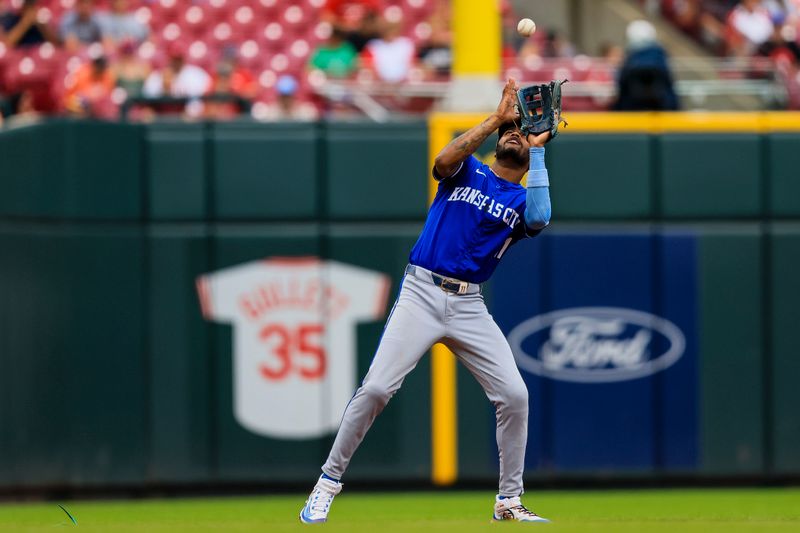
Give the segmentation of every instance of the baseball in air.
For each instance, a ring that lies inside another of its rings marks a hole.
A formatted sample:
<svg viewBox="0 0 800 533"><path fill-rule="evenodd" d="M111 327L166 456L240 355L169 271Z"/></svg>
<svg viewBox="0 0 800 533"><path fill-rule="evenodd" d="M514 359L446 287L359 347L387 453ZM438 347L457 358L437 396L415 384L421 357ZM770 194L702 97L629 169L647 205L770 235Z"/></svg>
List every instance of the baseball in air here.
<svg viewBox="0 0 800 533"><path fill-rule="evenodd" d="M523 18L518 22L517 29L518 33L524 37L528 37L532 35L536 30L536 24L532 19L528 18Z"/></svg>

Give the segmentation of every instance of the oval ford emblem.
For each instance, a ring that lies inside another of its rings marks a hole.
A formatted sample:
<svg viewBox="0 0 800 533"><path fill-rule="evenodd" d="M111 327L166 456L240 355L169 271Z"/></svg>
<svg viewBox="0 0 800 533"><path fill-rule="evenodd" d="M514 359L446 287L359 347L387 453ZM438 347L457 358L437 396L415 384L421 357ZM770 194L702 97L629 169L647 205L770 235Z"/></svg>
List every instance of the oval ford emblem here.
<svg viewBox="0 0 800 533"><path fill-rule="evenodd" d="M533 317L517 325L507 337L519 367L534 374L564 381L588 383L623 381L649 376L673 365L684 353L686 341L680 329L670 321L649 313L624 308L604 307L585 307L560 310Z"/></svg>

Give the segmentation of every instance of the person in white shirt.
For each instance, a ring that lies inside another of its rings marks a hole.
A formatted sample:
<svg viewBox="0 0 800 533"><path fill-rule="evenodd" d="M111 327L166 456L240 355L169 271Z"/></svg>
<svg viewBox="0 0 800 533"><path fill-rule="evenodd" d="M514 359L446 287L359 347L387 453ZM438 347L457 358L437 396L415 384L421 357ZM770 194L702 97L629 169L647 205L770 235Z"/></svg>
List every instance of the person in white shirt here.
<svg viewBox="0 0 800 533"><path fill-rule="evenodd" d="M129 10L129 5L128 0L113 0L111 3L111 10L101 14L99 19L105 44L111 48L108 49L114 49L122 43L129 41L134 42L138 44L145 40L149 34L149 30L148 26L137 19L134 13Z"/></svg>
<svg viewBox="0 0 800 533"><path fill-rule="evenodd" d="M412 40L402 35L402 27L400 22L388 22L385 27L382 38L370 41L365 47L372 59L373 67L379 79L386 82L395 83L405 80L410 72L416 53L415 46Z"/></svg>
<svg viewBox="0 0 800 533"><path fill-rule="evenodd" d="M728 18L729 36L729 50L736 55L752 55L757 52L759 48L766 43L773 37L775 30L773 22L769 12L760 0L741 0L737 6L733 9Z"/></svg>
<svg viewBox="0 0 800 533"><path fill-rule="evenodd" d="M195 65L187 64L181 51L173 50L168 64L164 69L153 71L144 82L143 95L147 97L154 98L165 96L197 98L202 96L210 90L212 85L212 78L204 69Z"/></svg>

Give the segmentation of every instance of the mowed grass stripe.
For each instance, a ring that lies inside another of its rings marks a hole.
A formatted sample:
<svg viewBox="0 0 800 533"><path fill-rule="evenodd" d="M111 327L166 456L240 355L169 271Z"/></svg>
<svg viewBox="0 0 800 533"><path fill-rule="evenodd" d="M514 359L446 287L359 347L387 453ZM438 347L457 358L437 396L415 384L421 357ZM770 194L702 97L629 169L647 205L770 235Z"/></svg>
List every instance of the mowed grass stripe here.
<svg viewBox="0 0 800 533"><path fill-rule="evenodd" d="M306 495L267 495L260 497L89 502L85 501L66 502L65 507L78 519L78 526L73 526L56 503L18 504L0 504L0 531L29 532L50 531L76 527L85 532L185 532L198 531L269 532L296 531L317 527L327 532L388 533L411 531L452 531L463 533L509 527L540 527L559 532L668 532L694 533L753 531L800 532L800 489L691 489L612 491L531 491L523 499L533 510L555 522L547 525L490 523L493 492L430 492L369 494L362 492L343 492L336 500L328 523L321 526L304 526L296 519Z"/></svg>

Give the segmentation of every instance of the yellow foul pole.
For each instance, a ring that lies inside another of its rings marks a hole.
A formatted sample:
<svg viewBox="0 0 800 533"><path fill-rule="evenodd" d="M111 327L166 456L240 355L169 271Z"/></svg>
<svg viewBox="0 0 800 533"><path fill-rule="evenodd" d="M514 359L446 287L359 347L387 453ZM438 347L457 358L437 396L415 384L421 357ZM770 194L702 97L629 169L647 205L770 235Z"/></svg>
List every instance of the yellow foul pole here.
<svg viewBox="0 0 800 533"><path fill-rule="evenodd" d="M454 78L471 77L488 77L496 81L500 72L501 46L501 25L499 7L500 0L452 0L453 44L453 69L452 73Z"/></svg>

